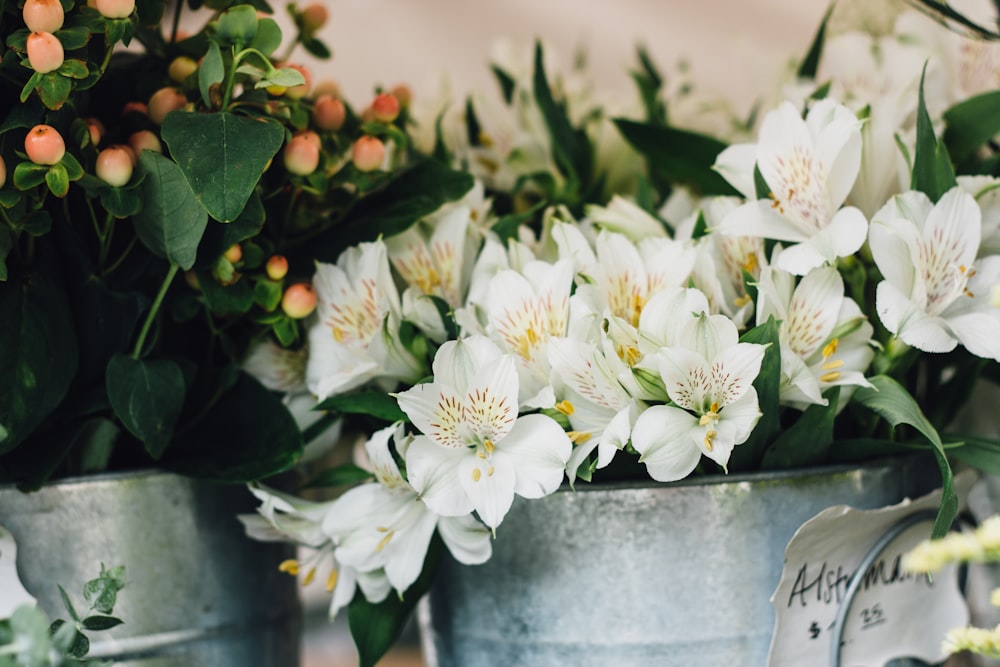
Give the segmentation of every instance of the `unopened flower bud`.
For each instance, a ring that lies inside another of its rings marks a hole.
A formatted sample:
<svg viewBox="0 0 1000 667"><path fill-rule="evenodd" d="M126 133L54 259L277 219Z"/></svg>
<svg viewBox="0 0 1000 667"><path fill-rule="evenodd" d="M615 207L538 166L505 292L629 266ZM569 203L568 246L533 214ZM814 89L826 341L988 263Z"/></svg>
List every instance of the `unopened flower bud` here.
<svg viewBox="0 0 1000 667"><path fill-rule="evenodd" d="M54 165L60 162L65 154L65 142L60 133L52 126L41 124L33 127L25 137L24 147L29 159L35 164L44 165Z"/></svg>
<svg viewBox="0 0 1000 667"><path fill-rule="evenodd" d="M312 115L313 122L320 130L337 132L343 125L346 119L346 107L341 100L329 95L321 95L315 99Z"/></svg>
<svg viewBox="0 0 1000 667"><path fill-rule="evenodd" d="M179 91L175 88L169 86L160 89L153 93L148 102L148 112L150 120L157 126L161 125L167 114L175 110L183 108L187 103L187 98Z"/></svg>
<svg viewBox="0 0 1000 667"><path fill-rule="evenodd" d="M135 0L93 0L93 7L106 18L113 19L120 19L129 17L135 9Z"/></svg>
<svg viewBox="0 0 1000 667"><path fill-rule="evenodd" d="M371 106L372 114L375 120L385 123L390 123L396 119L400 112L400 102L396 97L388 93L382 93L376 96Z"/></svg>
<svg viewBox="0 0 1000 667"><path fill-rule="evenodd" d="M301 319L306 317L312 313L315 309L317 304L317 296L312 286L307 283L297 283L288 287L283 294L281 305L284 313L294 319Z"/></svg>
<svg viewBox="0 0 1000 667"><path fill-rule="evenodd" d="M118 145L103 149L97 156L95 170L98 177L105 182L114 187L122 187L130 181L133 173L134 161L134 154L129 147Z"/></svg>
<svg viewBox="0 0 1000 667"><path fill-rule="evenodd" d="M285 147L283 154L283 159L285 167L290 173L303 176L310 174L315 171L319 163L321 142L315 132L309 131L303 131L295 134Z"/></svg>
<svg viewBox="0 0 1000 667"><path fill-rule="evenodd" d="M62 27L64 22L64 11L59 0L26 0L22 10L22 17L29 31L54 33Z"/></svg>
<svg viewBox="0 0 1000 667"><path fill-rule="evenodd" d="M386 151L384 143L376 137L365 135L356 140L352 148L352 161L354 165L359 171L368 172L378 169L382 164L384 160Z"/></svg>
<svg viewBox="0 0 1000 667"><path fill-rule="evenodd" d="M289 266L286 258L281 255L273 255L268 260L265 267L266 272L269 278L276 281L283 279L287 275Z"/></svg>
<svg viewBox="0 0 1000 667"><path fill-rule="evenodd" d="M60 68L64 61L64 50L62 44L56 36L48 32L32 32L27 39L27 52L29 63L35 71L43 74L54 71Z"/></svg>

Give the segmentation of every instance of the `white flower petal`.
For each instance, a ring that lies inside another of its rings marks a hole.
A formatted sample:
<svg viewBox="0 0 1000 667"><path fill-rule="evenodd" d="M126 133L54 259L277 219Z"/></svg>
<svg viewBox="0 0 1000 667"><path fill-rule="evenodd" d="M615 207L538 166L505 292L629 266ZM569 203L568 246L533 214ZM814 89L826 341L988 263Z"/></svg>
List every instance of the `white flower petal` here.
<svg viewBox="0 0 1000 667"><path fill-rule="evenodd" d="M572 444L564 430L552 419L542 414L532 414L520 417L506 438L498 444L497 454L501 454L510 461L516 475L514 491L524 498L539 498L554 492L562 482L566 464L571 454Z"/></svg>
<svg viewBox="0 0 1000 667"><path fill-rule="evenodd" d="M649 475L655 480L664 482L675 481L688 476L696 467L701 457L701 451L695 444L691 433L699 429L697 418L682 410L668 406L653 406L641 414L633 427L631 436L633 447L641 454L640 461L646 465Z"/></svg>
<svg viewBox="0 0 1000 667"><path fill-rule="evenodd" d="M486 562L492 554L492 545L490 533L484 526L471 515L456 517L442 517L438 523L438 530L445 544L454 558L459 562L466 565L476 565Z"/></svg>
<svg viewBox="0 0 1000 667"><path fill-rule="evenodd" d="M949 352L957 346L957 341L950 333L939 318L932 317L914 306L908 297L887 281L881 281L876 288L876 310L884 326L906 343L926 352Z"/></svg>
<svg viewBox="0 0 1000 667"><path fill-rule="evenodd" d="M443 516L458 516L470 513L474 509L471 501L458 482L461 463L469 458L468 450L443 447L426 436L416 436L406 452L406 463L408 480L424 502L436 513Z"/></svg>
<svg viewBox="0 0 1000 667"><path fill-rule="evenodd" d="M748 143L732 145L721 151L717 157L713 168L746 198L752 200L756 199L754 176L754 170L757 160L757 145Z"/></svg>
<svg viewBox="0 0 1000 667"><path fill-rule="evenodd" d="M420 509L408 511L407 516L409 520L405 526L400 527L384 546L383 550L386 560L384 568L386 576L394 588L402 594L416 581L423 567L430 541L436 527L438 519L426 506L414 496L410 502L418 505Z"/></svg>
<svg viewBox="0 0 1000 667"><path fill-rule="evenodd" d="M489 461L466 455L459 464L457 471L461 487L484 523L492 529L496 528L502 521L512 504L514 496L515 476L514 464L498 450Z"/></svg>

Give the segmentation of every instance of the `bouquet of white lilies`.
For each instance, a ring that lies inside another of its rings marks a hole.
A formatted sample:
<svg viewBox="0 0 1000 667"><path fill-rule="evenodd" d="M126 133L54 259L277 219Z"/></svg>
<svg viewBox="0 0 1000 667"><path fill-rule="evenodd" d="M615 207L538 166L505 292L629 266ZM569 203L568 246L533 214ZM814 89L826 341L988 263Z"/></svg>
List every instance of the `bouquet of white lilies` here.
<svg viewBox="0 0 1000 667"><path fill-rule="evenodd" d="M310 560L283 564L292 573L330 572L331 616L347 605L365 665L380 656L428 583L442 547L463 564L484 563L515 496L534 500L581 481L640 478L669 482L694 474L786 469L930 450L940 465L945 489L935 533L943 534L958 511L949 460L1000 470L1000 441L954 433L954 418L980 378L1000 380L1000 182L992 138L1000 131L1000 91L964 90L944 107L925 104L925 91L961 78L962 60L945 57L970 41L915 13L901 12L888 33L826 32L826 22L781 101L761 112L753 143L732 143L677 127L661 78L645 56L637 73L645 119L618 119L618 152L638 151L629 189L604 196L610 164L599 159L595 129L611 127L598 108L572 115L557 83L549 83L538 48L534 70L523 77L496 67L506 101L526 122L521 134L496 143L488 117L467 103L458 131L440 131L436 154L483 177L505 173L396 233L348 248L335 264L317 263L313 284L319 301L306 346L293 351L262 341L246 364L266 384L311 408L308 431L329 443L360 425L366 436L353 461L320 474L312 482L337 490L330 500L305 500L256 485L260 516L243 517L251 535L311 546ZM828 65L823 50L845 53L854 44L856 72L842 58ZM945 13L943 19L979 27L970 20ZM525 172L525 155L543 155ZM372 630L374 614L391 621Z"/></svg>

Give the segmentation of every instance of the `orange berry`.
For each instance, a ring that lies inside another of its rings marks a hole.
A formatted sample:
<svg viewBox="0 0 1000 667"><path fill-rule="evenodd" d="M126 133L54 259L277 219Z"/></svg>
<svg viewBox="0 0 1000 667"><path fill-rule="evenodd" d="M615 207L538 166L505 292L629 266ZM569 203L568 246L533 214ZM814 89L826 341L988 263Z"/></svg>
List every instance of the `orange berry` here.
<svg viewBox="0 0 1000 667"><path fill-rule="evenodd" d="M0 188L2 188L6 182L7 172L6 166L5 162L1 156L0 158Z"/></svg>
<svg viewBox="0 0 1000 667"><path fill-rule="evenodd" d="M153 93L148 102L148 112L150 120L157 126L161 125L167 114L173 111L184 107L187 103L187 97L175 88L169 86L160 89Z"/></svg>
<svg viewBox="0 0 1000 667"><path fill-rule="evenodd" d="M269 278L276 281L283 279L287 275L289 266L288 261L283 255L273 255L268 260L265 267L266 272Z"/></svg>
<svg viewBox="0 0 1000 667"><path fill-rule="evenodd" d="M93 7L105 17L111 19L121 19L129 17L135 9L135 0L93 0Z"/></svg>
<svg viewBox="0 0 1000 667"><path fill-rule="evenodd" d="M64 22L64 11L59 0L26 0L22 10L22 17L28 29L32 32L43 32L54 33L62 27Z"/></svg>
<svg viewBox="0 0 1000 667"><path fill-rule="evenodd" d="M301 319L306 317L312 313L315 309L317 304L317 296L312 286L307 283L297 283L288 287L283 294L281 303L282 309L288 316L294 319Z"/></svg>
<svg viewBox="0 0 1000 667"><path fill-rule="evenodd" d="M162 146L160 141L156 134L149 130L141 130L132 134L129 138L129 145L134 152L137 159L143 150L150 150L157 153L162 153Z"/></svg>
<svg viewBox="0 0 1000 667"><path fill-rule="evenodd" d="M105 130L103 123L94 117L85 119L88 129L90 142L95 147L99 145L104 134Z"/></svg>
<svg viewBox="0 0 1000 667"><path fill-rule="evenodd" d="M130 181L133 173L134 161L134 154L128 146L114 145L102 150L96 159L95 170L98 177L110 185L116 187L122 187Z"/></svg>
<svg viewBox="0 0 1000 667"><path fill-rule="evenodd" d="M285 167L290 173L303 176L313 173L318 166L320 158L320 142L317 134L310 131L304 131L295 134L286 146L283 152L283 159Z"/></svg>
<svg viewBox="0 0 1000 667"><path fill-rule="evenodd" d="M305 32L310 33L314 33L324 26L327 22L329 17L329 13L326 7L323 3L316 2L309 5L304 8L301 13L302 26Z"/></svg>
<svg viewBox="0 0 1000 667"><path fill-rule="evenodd" d="M238 244L234 244L227 249L223 255L226 260L233 264L235 264L242 259L242 247Z"/></svg>
<svg viewBox="0 0 1000 667"><path fill-rule="evenodd" d="M64 61L64 50L62 44L56 36L48 32L33 32L28 37L26 46L29 63L36 72L43 73L51 72L60 68Z"/></svg>
<svg viewBox="0 0 1000 667"><path fill-rule="evenodd" d="M187 56L178 56L172 60L168 68L168 77L174 82L181 85L187 78L197 70L198 64L195 60Z"/></svg>
<svg viewBox="0 0 1000 667"><path fill-rule="evenodd" d="M61 161L65 153L65 143L62 136L55 128L48 125L41 124L33 127L25 137L24 147L29 159L35 164L46 165L54 165Z"/></svg>
<svg viewBox="0 0 1000 667"><path fill-rule="evenodd" d="M392 88L389 92L392 95L398 100L401 107L405 108L409 106L412 100L412 90L405 84L398 84Z"/></svg>
<svg viewBox="0 0 1000 667"><path fill-rule="evenodd" d="M379 139L375 137L365 135L356 140L352 148L352 161L354 165L359 171L368 172L378 169L382 164L384 160L386 151L384 143Z"/></svg>
<svg viewBox="0 0 1000 667"><path fill-rule="evenodd" d="M386 123L390 123L398 117L400 110L400 102L396 97L389 93L380 93L374 100L371 106L372 114L375 120Z"/></svg>
<svg viewBox="0 0 1000 667"><path fill-rule="evenodd" d="M312 116L313 123L320 129L326 131L338 131L343 125L346 119L346 107L342 101L328 94L325 94L315 98Z"/></svg>

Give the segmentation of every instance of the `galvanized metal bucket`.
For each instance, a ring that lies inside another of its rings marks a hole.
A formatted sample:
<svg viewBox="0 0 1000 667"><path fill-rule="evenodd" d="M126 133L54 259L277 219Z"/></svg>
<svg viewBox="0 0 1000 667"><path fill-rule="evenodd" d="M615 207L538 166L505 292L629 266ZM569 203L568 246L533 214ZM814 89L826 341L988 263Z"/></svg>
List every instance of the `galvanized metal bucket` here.
<svg viewBox="0 0 1000 667"><path fill-rule="evenodd" d="M446 557L420 613L421 636L428 667L650 667L759 667L765 665L774 625L774 610L769 600L780 578L786 545L800 525L824 509L839 504L873 509L926 493L938 483L926 461L909 458L862 466L699 478L678 483L609 486L580 484L575 492L564 489L542 500L517 501L497 531L493 557L485 565L467 568Z"/></svg>
<svg viewBox="0 0 1000 667"><path fill-rule="evenodd" d="M56 585L61 584L82 605L81 586L98 574L101 565L126 565L126 587L120 592L114 614L125 622L112 630L91 633L90 657L108 660L121 667L291 667L299 664L301 613L294 579L277 571L280 561L293 555L288 546L249 540L236 515L254 511L255 503L245 487L199 482L167 473L144 472L93 476L52 483L36 493L24 494L13 488L0 486L0 524L13 533L18 549L17 568L22 583L52 618L68 618Z"/></svg>

